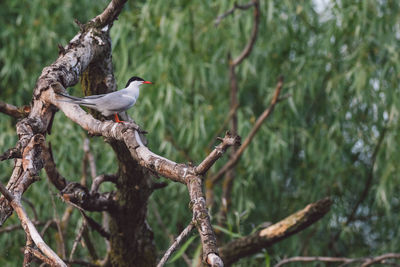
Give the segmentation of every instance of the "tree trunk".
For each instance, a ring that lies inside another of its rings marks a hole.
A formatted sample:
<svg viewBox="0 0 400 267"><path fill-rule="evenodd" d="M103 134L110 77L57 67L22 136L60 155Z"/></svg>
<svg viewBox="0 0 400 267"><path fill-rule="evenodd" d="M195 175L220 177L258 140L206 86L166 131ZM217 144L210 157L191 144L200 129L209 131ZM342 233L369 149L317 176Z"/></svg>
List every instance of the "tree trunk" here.
<svg viewBox="0 0 400 267"><path fill-rule="evenodd" d="M151 187L151 177L149 172L132 159L131 155L125 144L120 141L109 141L117 157L119 169L118 173L116 201L117 201L117 208L110 213L110 252L107 264L109 266L155 266L157 257L155 246L153 242L153 233L146 222L147 204L148 199L152 192ZM81 83L85 95L99 94L114 91L116 87L112 66L110 38L108 37L108 44L109 48L107 54L99 58L91 63L82 76ZM99 117L99 112L94 116Z"/></svg>

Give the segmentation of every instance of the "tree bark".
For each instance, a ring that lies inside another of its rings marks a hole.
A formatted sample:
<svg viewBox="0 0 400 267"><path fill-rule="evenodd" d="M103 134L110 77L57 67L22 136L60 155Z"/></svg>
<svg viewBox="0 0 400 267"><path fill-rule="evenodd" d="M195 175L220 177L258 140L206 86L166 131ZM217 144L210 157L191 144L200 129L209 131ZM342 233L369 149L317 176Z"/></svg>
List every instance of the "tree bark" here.
<svg viewBox="0 0 400 267"><path fill-rule="evenodd" d="M126 146L122 141L110 140L109 143L115 152L119 168L116 184L117 190L116 197L116 209L109 212L110 214L110 246L111 248L107 264L109 266L155 266L156 262L156 250L153 241L153 234L145 221L147 210L147 201L152 191L151 188L152 181L148 171L134 160ZM100 94L109 93L117 88L113 74L111 48L111 38L108 36L102 39L107 41L107 48L103 56L97 60L92 62L82 75L81 84L85 95ZM97 112L93 112L95 117L99 118L100 114Z"/></svg>

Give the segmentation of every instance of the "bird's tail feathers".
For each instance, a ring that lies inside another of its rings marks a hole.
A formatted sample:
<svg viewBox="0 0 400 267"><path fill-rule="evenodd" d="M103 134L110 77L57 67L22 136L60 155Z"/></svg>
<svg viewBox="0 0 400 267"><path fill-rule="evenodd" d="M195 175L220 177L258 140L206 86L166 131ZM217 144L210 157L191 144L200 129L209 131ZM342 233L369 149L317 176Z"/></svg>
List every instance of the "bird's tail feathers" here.
<svg viewBox="0 0 400 267"><path fill-rule="evenodd" d="M78 97L68 95L63 93L57 92L55 93L66 98L68 99L58 99L58 101L63 102L73 103L76 104L88 106L95 106L95 104L93 103L89 103L85 101L86 100Z"/></svg>

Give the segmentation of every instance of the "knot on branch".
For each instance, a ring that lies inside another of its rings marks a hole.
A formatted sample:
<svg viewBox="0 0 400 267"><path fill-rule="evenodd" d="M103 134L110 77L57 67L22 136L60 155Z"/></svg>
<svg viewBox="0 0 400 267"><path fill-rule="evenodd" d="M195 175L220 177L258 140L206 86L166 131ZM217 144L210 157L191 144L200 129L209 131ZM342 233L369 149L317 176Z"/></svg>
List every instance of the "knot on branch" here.
<svg viewBox="0 0 400 267"><path fill-rule="evenodd" d="M115 192L102 193L102 194L96 192L91 194L87 188L76 182L72 182L67 185L64 189L59 192L63 200L71 204L81 210L94 211L104 211L111 210L115 209L116 204L114 200Z"/></svg>
<svg viewBox="0 0 400 267"><path fill-rule="evenodd" d="M63 199L68 202L71 202L80 206L83 203L88 199L89 195L88 189L80 184L75 182L70 182L64 189L60 191L60 193Z"/></svg>
<svg viewBox="0 0 400 267"><path fill-rule="evenodd" d="M226 146L240 146L241 144L241 137L237 135L233 135L230 131L227 131L225 134L224 138L218 137L217 136L217 140L221 141L221 142L225 143Z"/></svg>

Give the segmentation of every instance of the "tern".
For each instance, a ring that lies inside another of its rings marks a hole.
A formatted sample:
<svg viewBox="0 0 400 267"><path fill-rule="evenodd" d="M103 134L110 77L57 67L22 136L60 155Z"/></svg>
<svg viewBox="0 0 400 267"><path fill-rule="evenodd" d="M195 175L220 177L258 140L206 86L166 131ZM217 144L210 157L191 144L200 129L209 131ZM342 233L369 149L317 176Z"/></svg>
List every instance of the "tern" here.
<svg viewBox="0 0 400 267"><path fill-rule="evenodd" d="M114 115L115 122L121 123L125 121L119 120L118 113L125 111L132 107L136 102L139 96L139 87L143 84L152 84L152 82L146 81L140 77L132 76L128 81L125 88L118 91L113 92L105 94L94 95L88 96L81 98L73 96L68 95L63 93L57 92L57 94L62 96L65 98L59 101L72 103L91 108L96 110L106 117Z"/></svg>

